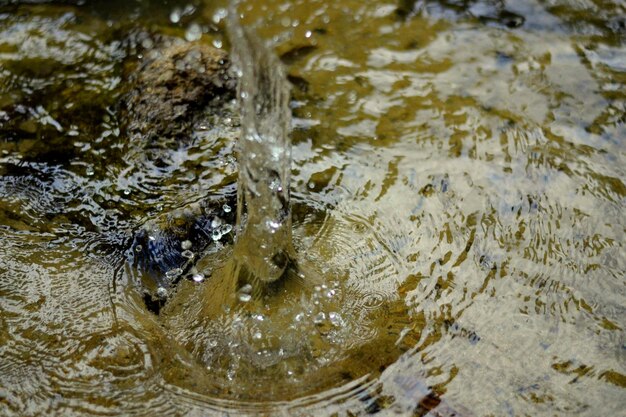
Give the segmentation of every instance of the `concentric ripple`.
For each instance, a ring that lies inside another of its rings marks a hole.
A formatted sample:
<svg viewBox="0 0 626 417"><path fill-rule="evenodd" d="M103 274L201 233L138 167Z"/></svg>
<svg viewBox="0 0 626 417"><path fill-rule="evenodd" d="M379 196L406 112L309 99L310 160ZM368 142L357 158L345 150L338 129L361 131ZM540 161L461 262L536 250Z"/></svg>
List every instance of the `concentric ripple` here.
<svg viewBox="0 0 626 417"><path fill-rule="evenodd" d="M375 415L616 415L623 412L625 381L626 162L624 145L626 114L624 4L619 1L431 1L287 0L281 3L259 0L242 5L245 23L253 25L286 65L292 86L293 139L292 196L297 269L262 295L229 280L227 247L201 283L183 281L158 315L148 311L125 255L134 231L157 216L221 191L236 175L232 141L237 135L237 121L218 133L198 126L187 146L128 153L116 106L125 86L126 74L162 34L229 48L223 25L227 2L79 2L82 6L40 2L0 4L0 415L324 416Z"/></svg>

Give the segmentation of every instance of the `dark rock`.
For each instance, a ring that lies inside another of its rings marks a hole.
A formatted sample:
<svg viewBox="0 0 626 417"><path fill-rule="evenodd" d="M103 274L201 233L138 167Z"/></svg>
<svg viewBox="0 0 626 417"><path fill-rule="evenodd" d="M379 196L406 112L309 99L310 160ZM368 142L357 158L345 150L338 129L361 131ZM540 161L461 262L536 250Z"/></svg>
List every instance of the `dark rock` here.
<svg viewBox="0 0 626 417"><path fill-rule="evenodd" d="M169 212L147 222L135 233L129 254L129 262L143 274L143 286L153 299L165 297L158 293L159 288L167 290L173 287L190 271L197 259L211 249L215 251L232 242L234 233L236 194L234 189L224 197L209 199L197 204L192 204L180 209Z"/></svg>
<svg viewBox="0 0 626 417"><path fill-rule="evenodd" d="M233 138L236 128L224 121L233 117L233 101L236 91L236 77L231 71L230 60L225 52L199 43L186 43L170 38L158 40L129 78L130 89L122 97L119 110L120 125L128 140L124 154L128 164L139 165L148 160L160 165L169 151L189 147L198 136L194 132L201 130L224 134L223 125L229 133L224 137ZM215 251L232 242L236 211L236 192L233 184L220 191L220 196L210 196L200 203L190 204L147 221L135 232L128 259L139 272L147 306L156 313L164 303L168 293L184 276L188 276L196 261L208 252Z"/></svg>
<svg viewBox="0 0 626 417"><path fill-rule="evenodd" d="M184 43L170 46L164 49L155 49L131 78L132 89L122 98L120 113L123 128L134 146L141 145L152 146L157 139L162 144L177 147L189 141L194 126L204 121L206 114L219 109L235 97L236 85L236 77L232 74L229 58L225 52L199 43Z"/></svg>

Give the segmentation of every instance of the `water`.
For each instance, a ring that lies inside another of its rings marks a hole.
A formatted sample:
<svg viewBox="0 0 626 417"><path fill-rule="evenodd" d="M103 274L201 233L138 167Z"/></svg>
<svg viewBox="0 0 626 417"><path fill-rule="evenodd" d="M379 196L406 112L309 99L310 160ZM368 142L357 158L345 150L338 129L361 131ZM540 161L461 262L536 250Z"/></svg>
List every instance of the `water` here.
<svg viewBox="0 0 626 417"><path fill-rule="evenodd" d="M280 278L294 258L291 234L290 179L291 173L291 144L288 134L290 122L289 89L283 67L274 54L268 50L255 34L240 24L237 3L232 2L227 20L234 61L240 73L238 97L242 128L241 137L238 142L238 161L239 165L237 226L239 230L233 255L240 275L250 275L251 281L271 282Z"/></svg>
<svg viewBox="0 0 626 417"><path fill-rule="evenodd" d="M0 415L408 415L518 415L619 415L625 407L624 243L626 192L624 3L617 1L383 1L259 0L241 5L242 22L279 56L291 85L292 143L291 182L292 243L298 262L291 278L267 282L259 296L253 282L233 282L229 262L233 249L227 239L170 292L158 315L148 310L135 269L126 262L135 232L154 219L212 198L220 219L237 209L226 201L238 176L234 147L239 127L238 115L210 114L181 145L157 142L148 152L127 137L117 104L139 62L158 48L159 33L184 39L187 32L230 50L225 24L228 2L89 2L81 7L54 4L0 5ZM296 279L298 273L313 270L319 280Z"/></svg>

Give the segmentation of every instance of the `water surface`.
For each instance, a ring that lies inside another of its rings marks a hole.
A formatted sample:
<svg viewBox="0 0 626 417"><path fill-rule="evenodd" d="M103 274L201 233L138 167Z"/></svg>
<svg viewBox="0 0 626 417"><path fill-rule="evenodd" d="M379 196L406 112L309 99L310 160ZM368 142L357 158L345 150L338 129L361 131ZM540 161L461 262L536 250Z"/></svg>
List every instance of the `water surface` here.
<svg viewBox="0 0 626 417"><path fill-rule="evenodd" d="M201 284L185 281L158 317L147 310L126 253L135 230L157 215L221 192L237 178L232 130L197 131L194 140L178 148L164 148L162 161L126 156L127 142L115 107L138 60L153 47L154 32L230 49L224 24L227 2L87 2L82 6L1 2L0 11L0 274L0 414L5 415L409 415L454 415L619 415L626 406L625 270L626 138L626 6L620 1L375 1L267 0L242 5L243 19L280 56L291 82L293 236L296 253L316 274L316 280L283 282L259 300L237 291L231 311L203 303L220 287L218 264Z"/></svg>

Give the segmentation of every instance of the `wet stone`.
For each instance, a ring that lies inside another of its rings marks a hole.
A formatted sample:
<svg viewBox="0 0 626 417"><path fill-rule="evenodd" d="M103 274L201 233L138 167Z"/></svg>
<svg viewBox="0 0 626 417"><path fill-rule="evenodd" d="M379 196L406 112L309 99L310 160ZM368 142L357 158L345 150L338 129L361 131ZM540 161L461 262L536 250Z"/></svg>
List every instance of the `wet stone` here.
<svg viewBox="0 0 626 417"><path fill-rule="evenodd" d="M153 161L157 167L166 154L191 146L198 136L193 133L222 127L232 132L233 109L231 105L236 89L236 76L231 71L230 60L225 52L199 42L185 42L180 39L159 37L152 40L153 48L145 51L145 57L127 78L128 86L118 105L120 126L127 140L124 153L127 163L140 165L145 161ZM205 277L192 267L211 248L216 251L232 241L232 233L236 215L236 197L233 185L224 185L219 197L210 195L200 203L194 203L147 221L134 233L129 258L141 277L139 285L144 289L147 307L156 313L184 276L196 282L202 282Z"/></svg>
<svg viewBox="0 0 626 417"><path fill-rule="evenodd" d="M143 274L142 283L144 290L154 297L164 298L168 293L157 293L162 288L167 290L176 286L180 279L187 276L197 259L211 247L232 243L232 233L222 233L224 225L229 225L231 231L236 219L235 212L225 214L220 208L225 204L236 205L236 195L234 192L219 199L207 200L199 204L193 204L181 209L166 213L153 220L147 222L135 233L131 248L128 252L129 262ZM189 274L189 278L200 283L205 278L197 279L196 274ZM214 219L219 215L221 220L220 224L216 226ZM215 238L215 230L219 230L219 239Z"/></svg>
<svg viewBox="0 0 626 417"><path fill-rule="evenodd" d="M191 137L190 133L194 127L206 123L207 115L221 112L226 103L234 98L236 87L236 77L231 71L230 60L224 51L199 43L182 43L174 42L174 45L152 51L136 72L130 77L131 87L120 102L120 116L121 124L134 147L138 142L146 147L158 146L179 147L189 141Z"/></svg>

